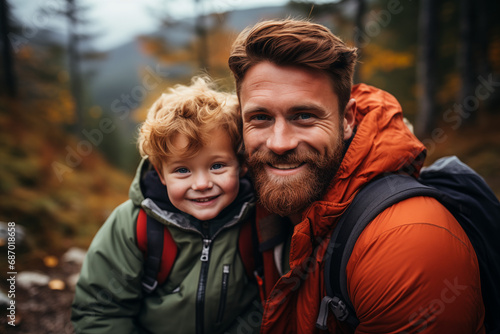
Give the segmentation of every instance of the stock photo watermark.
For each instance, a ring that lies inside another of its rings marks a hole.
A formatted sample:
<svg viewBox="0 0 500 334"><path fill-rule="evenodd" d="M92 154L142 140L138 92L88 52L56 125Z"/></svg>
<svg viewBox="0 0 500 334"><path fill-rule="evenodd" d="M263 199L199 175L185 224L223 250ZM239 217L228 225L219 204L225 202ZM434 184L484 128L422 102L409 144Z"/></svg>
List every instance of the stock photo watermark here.
<svg viewBox="0 0 500 334"><path fill-rule="evenodd" d="M257 329L260 327L263 314L262 311L255 310L249 313L243 318L240 316L237 317L236 320L238 324L237 328L236 333L240 334L250 333L254 333L256 328ZM261 308L259 301L255 300L252 305L257 309ZM225 334L229 334L229 332L225 332Z"/></svg>
<svg viewBox="0 0 500 334"><path fill-rule="evenodd" d="M95 318L105 313L107 307L113 304L113 296L123 292L129 285L133 286L137 285L137 277L133 277L122 272L116 269L112 269L112 277L108 280L107 287L99 289L96 296L95 302L77 305L73 305L73 313L84 312L85 314L84 321L89 322L93 322ZM74 327L70 324L69 328L71 333L75 332L77 334L83 332L80 330Z"/></svg>
<svg viewBox="0 0 500 334"><path fill-rule="evenodd" d="M99 146L103 142L105 135L109 135L115 131L117 127L112 118L104 117L99 122L98 126L94 128L82 130L82 134L85 139L80 140L75 146L67 145L65 148L66 154L63 162L57 161L52 162L52 168L59 181L62 182L65 174L76 168L83 162L84 158L88 156L93 152L94 148ZM164 77L167 73L161 69L158 64L155 70L149 66L144 67L146 73L143 77L140 85L134 86L129 93L122 93L120 97L113 100L110 106L112 112L116 117L122 121L130 117L131 112L140 105L141 102L155 89L160 85Z"/></svg>
<svg viewBox="0 0 500 334"><path fill-rule="evenodd" d="M28 44L30 40L36 37L40 31L47 28L58 14L64 11L65 2L56 0L46 0L43 6L44 10L35 12L27 19L27 23L23 24L19 35L15 33L11 32L8 35L11 46L16 53L20 51L24 46Z"/></svg>
<svg viewBox="0 0 500 334"><path fill-rule="evenodd" d="M15 326L16 322L16 279L17 275L16 266L16 226L15 222L7 222L7 267L8 269L6 273L8 278L7 277L7 282L8 290L7 295L9 302L7 309L7 323L11 326Z"/></svg>
<svg viewBox="0 0 500 334"><path fill-rule="evenodd" d="M363 26L361 30L358 26L354 28L354 40L360 47L364 47L370 43L372 39L379 35L381 33L382 29L387 27L391 23L393 15L398 15L405 9L399 0L390 0L387 4L387 8L377 11L371 11L367 16L368 20Z"/></svg>
<svg viewBox="0 0 500 334"><path fill-rule="evenodd" d="M443 114L443 120L448 123L453 123L452 128L454 130L458 129L462 125L463 119L469 118L471 114L479 109L480 103L488 99L496 89L496 87L500 87L500 81L494 81L493 74L490 73L487 78L480 76L477 78L479 82L475 89L474 94L465 97L461 103L455 103L453 107L446 110Z"/></svg>
<svg viewBox="0 0 500 334"><path fill-rule="evenodd" d="M416 329L417 333L425 330L431 324L435 321L437 317L445 311L447 305L454 303L463 292L469 288L469 286L460 284L457 276L452 281L445 279L443 283L444 287L441 291L439 296L432 300L426 305L421 307L409 316L408 321L412 329ZM410 333L408 332L402 332L402 334Z"/></svg>
<svg viewBox="0 0 500 334"><path fill-rule="evenodd" d="M457 130L462 125L464 120L470 117L473 112L477 112L481 103L490 98L495 91L496 87L500 87L500 81L494 81L493 74L490 73L487 78L480 76L477 78L479 83L474 90L474 95L470 95L466 97L459 103L455 103L452 108L447 109L443 114L442 118L445 123L451 125L452 130ZM436 148L436 144L440 144L447 140L448 138L444 129L440 127L436 127L431 133L431 137L427 139L422 140L422 143L428 148L428 154L432 154Z"/></svg>

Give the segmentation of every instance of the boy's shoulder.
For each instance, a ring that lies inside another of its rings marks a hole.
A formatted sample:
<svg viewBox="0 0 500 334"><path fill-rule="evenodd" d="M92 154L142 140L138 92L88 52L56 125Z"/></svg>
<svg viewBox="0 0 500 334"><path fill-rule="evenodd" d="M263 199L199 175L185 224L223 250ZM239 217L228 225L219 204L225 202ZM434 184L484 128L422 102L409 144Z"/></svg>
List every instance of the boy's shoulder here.
<svg viewBox="0 0 500 334"><path fill-rule="evenodd" d="M112 214L117 214L124 215L122 214L128 215L132 215L135 214L136 216L139 209L130 198L124 202L120 204L114 209Z"/></svg>

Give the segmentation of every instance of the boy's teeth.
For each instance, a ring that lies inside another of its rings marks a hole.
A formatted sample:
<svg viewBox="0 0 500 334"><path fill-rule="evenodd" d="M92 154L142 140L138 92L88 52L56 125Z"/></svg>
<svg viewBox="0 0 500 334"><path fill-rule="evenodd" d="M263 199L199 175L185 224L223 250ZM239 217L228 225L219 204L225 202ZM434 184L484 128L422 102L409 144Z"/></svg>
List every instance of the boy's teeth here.
<svg viewBox="0 0 500 334"><path fill-rule="evenodd" d="M207 202L211 200L212 200L218 196L212 196L214 197L204 198L196 199L192 199L193 201L198 202Z"/></svg>

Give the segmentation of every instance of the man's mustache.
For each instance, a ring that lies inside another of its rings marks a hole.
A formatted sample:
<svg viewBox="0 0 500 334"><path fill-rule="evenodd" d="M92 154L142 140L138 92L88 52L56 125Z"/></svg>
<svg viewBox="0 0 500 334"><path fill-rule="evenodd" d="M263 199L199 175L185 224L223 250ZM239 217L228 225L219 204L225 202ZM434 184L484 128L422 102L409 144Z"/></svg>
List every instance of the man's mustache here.
<svg viewBox="0 0 500 334"><path fill-rule="evenodd" d="M300 151L294 150L280 155L273 152L269 150L259 150L247 156L247 160L250 165L259 164L268 164L272 165L285 164L295 165L293 164L309 163L316 164L322 160L320 154L310 150L306 151Z"/></svg>

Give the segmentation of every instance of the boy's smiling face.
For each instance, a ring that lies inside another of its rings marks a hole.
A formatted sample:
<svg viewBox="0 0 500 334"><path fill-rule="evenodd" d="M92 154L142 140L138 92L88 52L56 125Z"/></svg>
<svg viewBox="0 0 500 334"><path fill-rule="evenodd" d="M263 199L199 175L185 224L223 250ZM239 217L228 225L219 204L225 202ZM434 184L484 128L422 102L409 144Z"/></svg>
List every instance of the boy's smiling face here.
<svg viewBox="0 0 500 334"><path fill-rule="evenodd" d="M192 157L173 157L162 161L160 180L166 186L168 195L171 202L176 208L200 220L209 220L215 218L219 213L236 199L239 189L240 167L229 136L224 130L219 129L212 132L210 136L211 140ZM182 135L178 135L174 142L174 146L181 149L187 145L187 139Z"/></svg>

